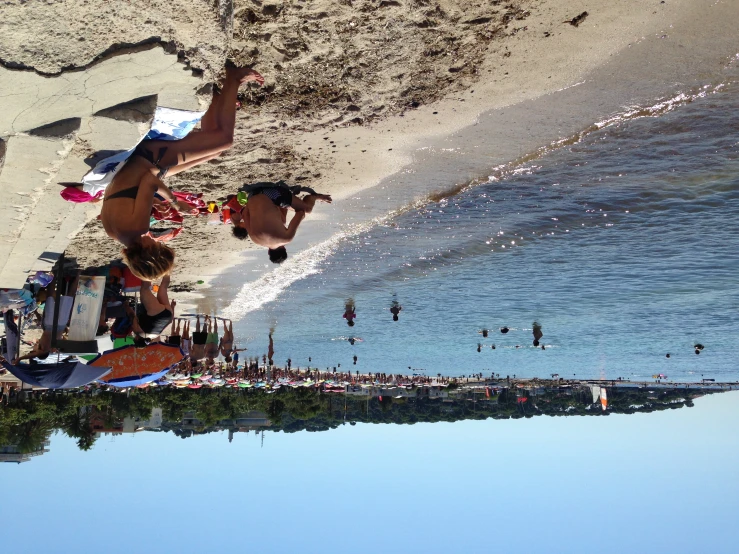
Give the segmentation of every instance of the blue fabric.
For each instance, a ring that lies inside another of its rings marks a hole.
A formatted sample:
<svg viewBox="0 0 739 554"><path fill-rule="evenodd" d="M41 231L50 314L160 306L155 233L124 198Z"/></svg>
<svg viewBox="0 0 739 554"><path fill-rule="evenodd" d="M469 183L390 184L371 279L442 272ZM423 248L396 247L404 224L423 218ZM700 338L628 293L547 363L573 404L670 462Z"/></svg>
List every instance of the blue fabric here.
<svg viewBox="0 0 739 554"><path fill-rule="evenodd" d="M69 362L54 364L44 364L34 365L20 364L16 366L10 364L2 360L2 366L23 382L35 386L52 389L65 389L81 387L99 379L110 373L111 369L106 367L95 367L77 362Z"/></svg>
<svg viewBox="0 0 739 554"><path fill-rule="evenodd" d="M169 372L169 367L159 372L141 377L133 377L113 380L103 383L122 388L135 386L152 382L162 378Z"/></svg>
<svg viewBox="0 0 739 554"><path fill-rule="evenodd" d="M155 112L155 116L150 130L143 140L179 140L188 135L200 120L205 112L196 112L158 107ZM82 179L83 183L105 187L111 182L116 172L121 169L130 156L134 153L136 146L128 150L115 154L101 161L89 172Z"/></svg>

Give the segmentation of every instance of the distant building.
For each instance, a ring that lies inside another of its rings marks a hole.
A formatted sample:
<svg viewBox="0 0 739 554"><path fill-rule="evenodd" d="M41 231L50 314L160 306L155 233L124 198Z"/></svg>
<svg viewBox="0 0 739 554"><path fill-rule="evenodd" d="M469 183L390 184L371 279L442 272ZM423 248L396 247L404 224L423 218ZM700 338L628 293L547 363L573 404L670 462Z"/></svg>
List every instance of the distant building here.
<svg viewBox="0 0 739 554"><path fill-rule="evenodd" d="M16 445L10 445L0 446L0 462L11 463L18 463L18 464L29 461L33 457L39 456L49 452L50 440L45 440L37 449L31 452L21 453Z"/></svg>
<svg viewBox="0 0 739 554"><path fill-rule="evenodd" d="M123 433L134 433L146 429L162 427L162 408L152 408L149 419L145 420L128 416L123 419L122 430Z"/></svg>
<svg viewBox="0 0 739 554"><path fill-rule="evenodd" d="M176 429L175 433L184 438L198 434L228 430L229 434L229 442L233 441L234 434L238 432L260 431L271 426L272 424L268 417L264 412L258 411L251 411L240 415L233 419L220 420L213 426L206 427L204 423L198 419L194 411L184 412L181 423L169 423L164 426L168 429Z"/></svg>

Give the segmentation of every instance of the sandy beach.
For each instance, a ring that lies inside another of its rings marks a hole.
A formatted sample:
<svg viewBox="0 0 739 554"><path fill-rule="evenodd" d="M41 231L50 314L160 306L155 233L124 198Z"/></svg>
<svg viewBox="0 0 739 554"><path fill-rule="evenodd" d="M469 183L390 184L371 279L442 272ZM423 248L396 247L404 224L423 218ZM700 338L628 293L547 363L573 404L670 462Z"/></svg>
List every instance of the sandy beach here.
<svg viewBox="0 0 739 554"><path fill-rule="evenodd" d="M96 9L67 2L27 9L20 1L4 7L0 59L4 68L32 70L51 79L127 48L167 48L192 75L192 90L202 109L209 103L210 83L217 78L226 58L254 67L266 77L264 87L243 89L234 146L219 159L167 180L170 188L203 193L207 200L223 199L244 183L285 179L332 194L337 203L317 208L310 239L297 244L293 253L325 239L338 228L323 225L341 205L382 184L392 185L392 177L422 170L424 149L473 132L482 114L511 108L525 114L527 102L547 102L558 93L588 81L597 89L594 74L611 75L613 60L649 41L666 44L679 29L680 41L658 52L666 67L708 59L706 38L695 34L709 26L717 43L724 44L736 6L718 2L709 7L699 0L639 1L574 0L566 2L524 0L486 4L471 1L330 3L326 2L222 2L217 6L197 0L169 2L133 2ZM207 225L205 217L185 220L185 231L172 243L178 258L173 281L180 307L208 311L229 305L228 292L208 295L208 285L227 269L251 259L257 276L270 269L250 244L234 240L227 225ZM559 122L541 121L497 129L495 141L518 145L457 172L447 189L484 176L488 170L526 155L578 130L593 116L572 119L572 129L559 128ZM100 223L92 219L72 241L66 252L83 266L103 264L118 257L119 246L106 238ZM617 112L624 97L615 95L597 109ZM405 198L406 205L439 191L436 186ZM727 63L722 46L711 53L713 63ZM350 220L362 221L362 210L351 207ZM403 208L402 202L394 199L388 209ZM54 41L40 39L51 31ZM628 73L615 76L628 83Z"/></svg>

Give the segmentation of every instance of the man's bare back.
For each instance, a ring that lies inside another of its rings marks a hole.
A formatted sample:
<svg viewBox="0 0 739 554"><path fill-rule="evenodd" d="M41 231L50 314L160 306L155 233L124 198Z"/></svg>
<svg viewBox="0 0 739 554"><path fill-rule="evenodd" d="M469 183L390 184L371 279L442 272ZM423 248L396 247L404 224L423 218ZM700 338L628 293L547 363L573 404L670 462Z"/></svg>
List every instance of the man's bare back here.
<svg viewBox="0 0 739 554"><path fill-rule="evenodd" d="M300 223L305 217L305 211L296 211L288 227L286 225L287 209L278 207L265 194L257 194L250 198L242 212L246 228L252 241L256 244L269 248L276 248L288 244L294 237Z"/></svg>
<svg viewBox="0 0 739 554"><path fill-rule="evenodd" d="M293 240L300 224L305 217L306 213L311 213L317 200L330 204L332 200L329 195L317 194L310 194L302 199L293 195L290 206L295 212L288 226L287 223L287 208L277 206L273 200L265 194L256 194L250 197L242 212L244 223L250 237L254 243L271 249L275 249L284 246Z"/></svg>

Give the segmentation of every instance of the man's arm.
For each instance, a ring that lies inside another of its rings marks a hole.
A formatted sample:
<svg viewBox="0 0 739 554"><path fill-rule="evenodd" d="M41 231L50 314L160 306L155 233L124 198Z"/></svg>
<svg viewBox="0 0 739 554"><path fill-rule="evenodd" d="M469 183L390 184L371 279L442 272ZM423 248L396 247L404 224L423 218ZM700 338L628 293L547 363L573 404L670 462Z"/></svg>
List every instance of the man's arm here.
<svg viewBox="0 0 739 554"><path fill-rule="evenodd" d="M296 211L286 231L286 237L288 241L292 241L294 238L298 228L300 224L305 217L305 211Z"/></svg>

